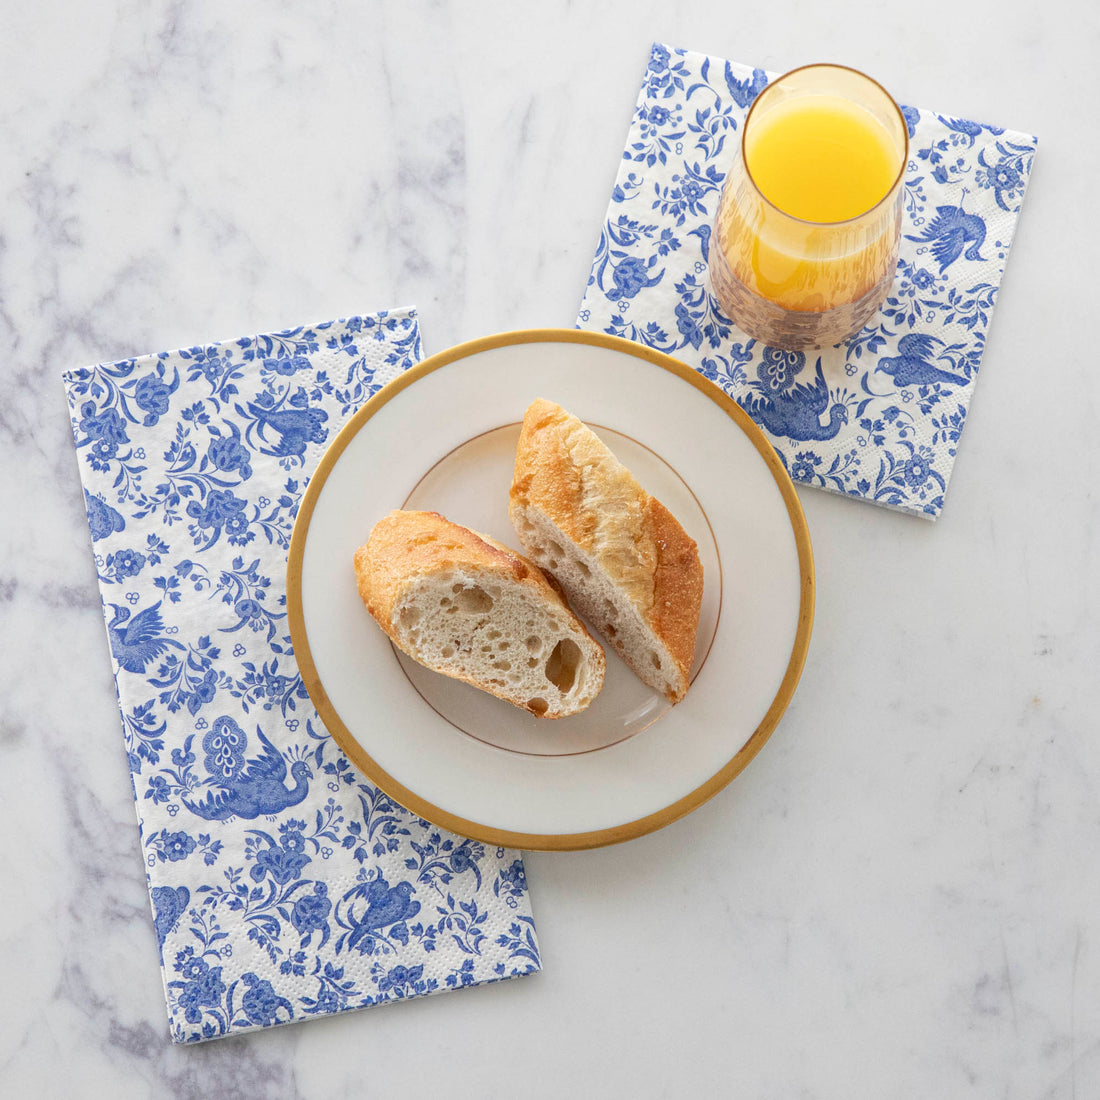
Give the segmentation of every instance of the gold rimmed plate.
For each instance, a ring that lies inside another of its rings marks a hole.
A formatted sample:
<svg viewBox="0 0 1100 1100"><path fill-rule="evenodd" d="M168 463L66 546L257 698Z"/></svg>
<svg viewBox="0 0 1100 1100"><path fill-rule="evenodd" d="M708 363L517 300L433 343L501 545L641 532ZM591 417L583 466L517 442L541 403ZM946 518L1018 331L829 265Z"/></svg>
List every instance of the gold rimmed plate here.
<svg viewBox="0 0 1100 1100"><path fill-rule="evenodd" d="M814 588L811 543L794 487L770 444L740 408L699 374L668 356L628 341L571 330L533 330L493 335L432 356L380 390L334 439L308 486L295 527L288 564L288 616L297 661L309 694L331 735L366 776L400 803L439 826L491 843L530 849L577 849L614 843L652 831L691 811L733 779L751 760L775 727L793 695L806 655L813 620ZM352 557L378 519L398 507L430 509L520 549L506 514L519 420L536 396L554 400L592 426L648 491L668 506L699 545L706 581L691 691L674 708L639 682L609 649L606 687L588 710L568 720L543 721L470 687L425 670L396 651L358 600Z"/></svg>

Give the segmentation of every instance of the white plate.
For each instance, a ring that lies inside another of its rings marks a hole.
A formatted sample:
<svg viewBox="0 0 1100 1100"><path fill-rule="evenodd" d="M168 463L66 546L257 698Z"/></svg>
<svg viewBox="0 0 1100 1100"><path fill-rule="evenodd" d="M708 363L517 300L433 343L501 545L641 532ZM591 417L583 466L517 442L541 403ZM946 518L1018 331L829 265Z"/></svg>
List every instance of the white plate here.
<svg viewBox="0 0 1100 1100"><path fill-rule="evenodd" d="M382 389L335 438L310 482L294 530L288 569L288 611L296 657L309 693L329 731L356 765L393 798L435 824L487 842L531 849L583 848L621 841L658 828L700 805L743 769L774 728L793 694L807 651L813 616L813 562L805 521L792 484L770 444L738 406L689 367L635 343L572 330L537 330L492 336L433 356ZM529 402L541 396L557 402L593 427L647 490L668 506L700 546L705 585L692 688L683 702L672 708L632 676L609 648L605 689L588 710L570 720L540 721L504 702L426 670L398 653L361 605L351 561L375 521L396 507L428 508L520 549L506 514L518 424Z"/></svg>

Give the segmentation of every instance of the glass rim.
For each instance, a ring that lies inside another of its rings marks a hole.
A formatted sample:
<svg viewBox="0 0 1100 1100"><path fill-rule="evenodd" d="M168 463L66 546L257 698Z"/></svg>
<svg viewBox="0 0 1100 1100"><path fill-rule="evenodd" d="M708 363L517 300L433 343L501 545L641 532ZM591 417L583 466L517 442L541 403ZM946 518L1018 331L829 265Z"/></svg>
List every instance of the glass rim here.
<svg viewBox="0 0 1100 1100"><path fill-rule="evenodd" d="M753 189L763 202L783 217L806 226L823 227L845 226L866 217L887 202L897 190L905 175L909 156L909 142L908 125L898 103L882 84L866 73L853 67L830 62L817 62L797 67L782 74L768 83L754 99L745 118L739 147L742 166ZM745 142L753 113L766 92L791 76L812 69L835 69L851 73L867 81L881 92L897 114L903 137L903 146L900 166L894 180L881 198L865 210L849 218L833 221L815 221L798 217L782 209L767 196L752 175L745 149Z"/></svg>

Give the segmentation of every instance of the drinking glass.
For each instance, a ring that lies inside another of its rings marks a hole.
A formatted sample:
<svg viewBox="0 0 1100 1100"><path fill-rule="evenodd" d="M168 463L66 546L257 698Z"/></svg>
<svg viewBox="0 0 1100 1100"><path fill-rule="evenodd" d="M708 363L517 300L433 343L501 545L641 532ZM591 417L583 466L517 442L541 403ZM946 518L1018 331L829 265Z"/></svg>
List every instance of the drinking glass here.
<svg viewBox="0 0 1100 1100"><path fill-rule="evenodd" d="M744 124L739 151L723 187L709 250L710 288L724 312L746 333L772 346L794 350L836 345L864 327L884 301L895 274L901 221L904 173L908 157L908 129L900 108L880 84L857 70L830 63L797 68L767 85L755 99ZM876 199L868 160L845 161L842 175L825 173L812 164L788 174L772 154L769 183L753 178L754 156L761 175L761 135L770 135L774 154L776 133L788 140L784 148L797 154L805 136L820 137L835 112L844 125L872 128L854 136L872 141L877 177L886 181ZM830 212L807 219L790 211L828 207L846 214L836 221Z"/></svg>

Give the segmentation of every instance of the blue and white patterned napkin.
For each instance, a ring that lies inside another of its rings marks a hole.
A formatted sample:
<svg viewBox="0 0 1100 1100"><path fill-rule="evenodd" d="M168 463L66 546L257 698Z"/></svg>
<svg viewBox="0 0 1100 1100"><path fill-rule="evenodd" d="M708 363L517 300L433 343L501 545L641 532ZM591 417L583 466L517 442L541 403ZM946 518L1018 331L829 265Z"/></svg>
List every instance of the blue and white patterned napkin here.
<svg viewBox="0 0 1100 1100"><path fill-rule="evenodd" d="M654 44L576 326L642 342L684 360L731 395L765 431L795 481L933 518L940 513L985 346L986 336L1037 145L1030 135L904 106L910 141L898 275L883 308L866 328L840 347L816 353L784 352L751 340L722 315L706 285L706 269L711 228L725 175L738 149L740 130L751 101L773 75L706 55Z"/></svg>
<svg viewBox="0 0 1100 1100"><path fill-rule="evenodd" d="M285 558L301 495L326 445L366 398L421 357L416 311L405 309L107 364L65 375L146 865L173 1041L192 1042L536 971L540 963L521 855L444 833L395 804L354 769L321 725L295 666L286 620Z"/></svg>

